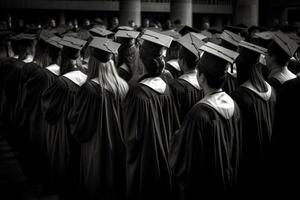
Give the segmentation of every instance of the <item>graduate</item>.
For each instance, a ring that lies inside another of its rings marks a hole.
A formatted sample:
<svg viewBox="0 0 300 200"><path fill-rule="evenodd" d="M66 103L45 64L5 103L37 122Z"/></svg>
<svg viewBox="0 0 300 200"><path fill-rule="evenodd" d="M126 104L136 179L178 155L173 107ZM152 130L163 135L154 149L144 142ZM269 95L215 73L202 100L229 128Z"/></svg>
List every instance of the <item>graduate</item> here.
<svg viewBox="0 0 300 200"><path fill-rule="evenodd" d="M288 69L287 65L290 58L293 57L298 47L298 44L294 41L292 40L286 35L280 31L278 31L274 33L273 40L273 41L268 48L268 53L266 57L266 60L267 66L270 70L270 73L268 77L268 83L274 88L276 93L279 93L282 85L285 82L292 79L296 78L296 75L294 74Z"/></svg>
<svg viewBox="0 0 300 200"><path fill-rule="evenodd" d="M178 40L178 42L181 46L179 53L179 63L181 68L184 73L176 79L170 80L169 84L173 94L175 102L177 106L178 115L181 122L182 122L185 116L195 103L199 101L204 96L203 91L199 84L197 80L197 72L196 67L197 63L200 59L201 53L199 49L201 46L205 44L195 33L188 33L183 37Z"/></svg>
<svg viewBox="0 0 300 200"><path fill-rule="evenodd" d="M63 45L60 72L61 76L55 80L49 88L45 90L42 96L42 107L43 115L49 125L46 131L47 142L46 144L49 155L52 178L56 187L57 187L59 194L69 197L70 193L75 195L75 191L70 191L75 188L71 183L75 184L76 174L79 161L79 145L71 135L68 120L68 115L71 109L74 105L75 95L82 85L85 83L87 76L76 68L76 61L80 55L80 50L85 46L86 41L71 37L65 36L59 43Z"/></svg>
<svg viewBox="0 0 300 200"><path fill-rule="evenodd" d="M272 141L272 169L271 167L273 173L271 174L272 192L274 196L283 195L288 198L292 198L299 195L298 189L299 187L298 181L300 177L299 168L300 168L299 161L299 118L297 117L300 111L299 106L300 96L297 94L300 89L300 78L299 77L287 81L283 84L281 88L281 92L277 95L277 99Z"/></svg>
<svg viewBox="0 0 300 200"><path fill-rule="evenodd" d="M221 40L221 44L220 45L226 48L237 52L238 48L238 45L240 41L244 40L244 38L239 35L227 30L224 30L222 34L220 36ZM222 89L229 94L230 94L238 88L237 77L237 73L236 66L237 65L233 64L228 68L228 71L226 75L226 80Z"/></svg>
<svg viewBox="0 0 300 200"><path fill-rule="evenodd" d="M28 133L27 137L29 146L28 145L28 150L30 150L30 156L33 158L31 164L33 167L36 178L40 181L45 182L49 182L49 175L50 171L49 166L49 161L47 152L46 143L48 138L46 133L48 125L44 118L43 118L41 102L42 94L54 81L60 74L60 53L63 46L59 44L62 39L54 35L49 37L40 37L44 42L45 47L44 53L40 55L43 56L44 64L45 67L35 72L28 80L25 84L23 94L21 105L22 111L26 113L25 115L27 120L28 126Z"/></svg>
<svg viewBox="0 0 300 200"><path fill-rule="evenodd" d="M164 49L169 47L173 38L148 30L146 30L141 37L143 41L140 51L140 58L143 64L145 72L144 76L139 80L137 84L130 89L125 99L124 106L124 127L126 150L127 193L127 199L154 199L156 198L165 199L169 198L171 185L171 173L168 162L169 142L175 130L179 128L179 123L174 100L173 100L169 86L164 82L160 76L165 65L163 54Z"/></svg>
<svg viewBox="0 0 300 200"><path fill-rule="evenodd" d="M240 108L242 114L243 124L242 137L243 135L243 162L240 164L241 168L241 191L251 193L253 195L260 194L259 192L265 192L266 185L264 186L265 177L264 174L270 146L272 135L272 131L274 120L276 97L274 90L264 79L261 72L261 66L259 63L260 54L267 54L267 49L244 41L239 44L240 48L240 55L236 61L238 82L241 84L237 90L232 93L232 98L236 101Z"/></svg>
<svg viewBox="0 0 300 200"><path fill-rule="evenodd" d="M172 140L170 151L170 165L174 178L174 182L173 191L178 199L195 199L219 197L227 197L233 189L238 180L239 170L239 164L241 160L241 124L240 111L237 105L232 98L221 89L225 79L228 63L233 63L237 57L238 53L224 48L209 42L199 48L204 52L197 67L197 79L204 92L204 98L195 104L188 113L183 122L180 129L176 132Z"/></svg>
<svg viewBox="0 0 300 200"><path fill-rule="evenodd" d="M136 31L132 31L120 30L115 34L116 39L121 45L121 46L118 50L118 58L117 67L119 75L126 81L129 82L132 78L135 73L137 73L137 67L138 51L139 53L138 48L136 45L136 39L139 35L140 33Z"/></svg>
<svg viewBox="0 0 300 200"><path fill-rule="evenodd" d="M83 84L76 96L75 100L75 104L71 112L69 119L72 135L81 145L80 174L81 199L125 199L126 195L126 191L125 160L126 156L124 140L124 135L122 127L121 102L125 97L128 90L128 85L118 74L112 59L113 55L117 53L120 44L107 39L99 38L95 37L89 46L92 50L89 62L87 83Z"/></svg>

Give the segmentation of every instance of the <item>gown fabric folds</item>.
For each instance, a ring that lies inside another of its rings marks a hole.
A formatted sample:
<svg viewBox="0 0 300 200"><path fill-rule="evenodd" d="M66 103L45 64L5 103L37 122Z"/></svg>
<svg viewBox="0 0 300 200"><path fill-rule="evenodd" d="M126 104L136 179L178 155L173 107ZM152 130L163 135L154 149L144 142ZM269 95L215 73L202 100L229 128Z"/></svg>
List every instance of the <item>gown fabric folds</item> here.
<svg viewBox="0 0 300 200"><path fill-rule="evenodd" d="M100 86L97 82L91 81L87 81L80 89L76 97L75 104L69 116L70 126L72 135L81 145L80 168L80 184L82 199L124 199L126 190L125 183L125 150L121 120L121 101L118 99L109 91Z"/></svg>
<svg viewBox="0 0 300 200"><path fill-rule="evenodd" d="M175 103L171 95L170 88L166 85L164 92L158 92L150 87L141 83L139 83L130 89L125 99L124 108L124 127L126 150L126 164L127 186L127 199L153 199L157 198L162 199L170 198L171 177L171 173L168 156L170 140L173 134L179 127L179 121L177 115Z"/></svg>

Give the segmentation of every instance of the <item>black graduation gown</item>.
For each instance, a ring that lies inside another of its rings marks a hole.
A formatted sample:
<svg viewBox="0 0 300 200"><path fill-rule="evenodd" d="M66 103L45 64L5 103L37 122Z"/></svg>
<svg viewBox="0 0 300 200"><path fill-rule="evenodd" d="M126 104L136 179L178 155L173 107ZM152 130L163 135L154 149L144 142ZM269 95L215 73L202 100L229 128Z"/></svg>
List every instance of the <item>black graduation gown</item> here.
<svg viewBox="0 0 300 200"><path fill-rule="evenodd" d="M75 105L72 110L70 115L71 133L81 145L80 174L80 187L82 195L81 199L125 199L126 189L125 180L125 147L123 139L123 133L121 121L121 103L120 99L116 99L112 93L102 87L97 83L92 80L85 83L76 95Z"/></svg>
<svg viewBox="0 0 300 200"><path fill-rule="evenodd" d="M190 83L185 80L181 79L174 79L169 82L169 85L172 91L174 98L175 103L177 108L178 116L180 120L181 123L188 112L195 104L196 103L203 98L204 94L202 89L199 89L194 86Z"/></svg>
<svg viewBox="0 0 300 200"><path fill-rule="evenodd" d="M27 136L29 153L32 158L32 167L35 173L35 177L44 181L49 175L49 163L46 145L47 138L46 137L46 132L48 125L43 117L41 101L42 97L42 93L58 78L57 74L53 73L47 69L40 69L34 73L32 77L27 81L24 87L23 96L21 104L21 108L26 114L28 132Z"/></svg>
<svg viewBox="0 0 300 200"><path fill-rule="evenodd" d="M277 97L276 109L275 118L272 141L273 146L272 159L273 157L272 167L274 168L272 176L272 190L275 195L284 195L285 197L289 197L294 198L299 195L299 184L298 184L300 176L299 147L300 132L299 129L299 118L300 108L299 106L300 98L299 94L297 94L300 90L300 79L299 77L288 81L284 83L282 87L281 92Z"/></svg>
<svg viewBox="0 0 300 200"><path fill-rule="evenodd" d="M68 115L72 107L74 106L75 96L77 92L80 88L80 86L68 78L64 76L59 76L53 83L42 95L42 109L44 117L49 124L46 131L47 143L46 145L48 150L50 162L51 171L54 182L58 186L59 190L63 190L70 189L70 182L76 178L74 174L78 166L79 160L77 160L77 156L79 159L79 145L71 135L70 130L70 125L68 122ZM74 73L78 73L82 76L82 72L77 71L73 71L66 74ZM81 85L85 80L80 80Z"/></svg>
<svg viewBox="0 0 300 200"><path fill-rule="evenodd" d="M237 183L239 174L239 164L241 160L241 122L239 107L234 102L234 112L232 117L227 119L210 106L200 102L194 106L187 115L182 124L180 129L176 132L172 140L170 155L170 164L173 174L175 183L173 189L177 199L212 199L215 197L229 197L229 196Z"/></svg>
<svg viewBox="0 0 300 200"><path fill-rule="evenodd" d="M242 191L251 192L252 195L265 192L266 184L264 187L265 178L264 173L266 170L269 154L272 134L272 130L274 122L275 107L276 101L276 97L275 93L272 88L271 96L267 99L264 99L256 93L246 87L240 86L236 92L232 93L232 96L239 106L241 110L243 121L243 161L241 164L241 187Z"/></svg>
<svg viewBox="0 0 300 200"><path fill-rule="evenodd" d="M139 83L130 89L124 103L124 128L126 149L127 191L127 195L128 199L142 199L140 200L160 198L161 199L166 199L170 197L170 177L171 173L168 162L169 143L174 131L178 129L179 125L179 121L177 115L174 101L171 95L169 87L167 85L164 92L160 93L141 83Z"/></svg>
<svg viewBox="0 0 300 200"><path fill-rule="evenodd" d="M274 88L274 90L276 93L277 95L279 93L282 86L281 82L275 78L273 77L269 78L268 78L267 82Z"/></svg>

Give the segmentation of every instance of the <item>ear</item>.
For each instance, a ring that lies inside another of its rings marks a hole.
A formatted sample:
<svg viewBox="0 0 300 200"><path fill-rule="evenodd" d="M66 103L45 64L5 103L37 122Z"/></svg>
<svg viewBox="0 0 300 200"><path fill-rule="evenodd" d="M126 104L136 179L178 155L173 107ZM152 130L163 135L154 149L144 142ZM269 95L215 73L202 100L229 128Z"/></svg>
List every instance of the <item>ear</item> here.
<svg viewBox="0 0 300 200"><path fill-rule="evenodd" d="M200 86L204 84L203 83L207 80L206 79L203 73L200 73L200 75L197 71L197 79Z"/></svg>

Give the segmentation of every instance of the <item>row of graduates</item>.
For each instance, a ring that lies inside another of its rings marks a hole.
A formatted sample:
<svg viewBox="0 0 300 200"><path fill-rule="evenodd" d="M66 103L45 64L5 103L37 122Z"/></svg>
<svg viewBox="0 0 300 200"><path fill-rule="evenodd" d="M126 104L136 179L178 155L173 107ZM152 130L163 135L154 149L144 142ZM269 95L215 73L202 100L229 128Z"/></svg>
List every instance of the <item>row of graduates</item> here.
<svg viewBox="0 0 300 200"><path fill-rule="evenodd" d="M295 77L285 65L294 54L298 46L281 32L257 34L261 39L269 41L268 50L258 45L244 41L240 36L229 31L224 31L221 36L222 44L216 44L206 41L203 35L191 32L186 34L175 41L169 36L148 30L140 34L132 31L124 30L115 34L126 39L128 46L119 44L107 38L94 37L89 43L70 34L62 38L43 32L38 39L35 56L27 55L25 50L30 46L34 36L22 33L13 38L12 47L16 55L12 58L2 58L1 63L1 119L4 123L4 129L10 141L25 154L24 159L29 171L38 181L48 179L46 175L50 174L51 186L57 189L64 198L74 198L79 181L79 193L82 199L125 199L181 198L186 199L193 199L197 197L232 195L241 192L258 193L265 189L267 167L269 163L272 134L275 112L276 97L283 83ZM268 65L280 66L271 78L280 83L274 92L272 81L266 83L261 72L263 57ZM180 45L179 58L165 63L166 50L175 42ZM123 45L128 48L134 46L134 54L124 56L132 62L121 62L114 56ZM78 65L79 52L89 46L90 52L87 68ZM143 41L139 48L134 45L134 39L138 37ZM281 138L282 129L278 122L278 134ZM236 89L228 89L230 85L241 85ZM237 80L234 75L233 70L237 70ZM178 75L177 71L183 71L183 75ZM273 35L266 39L269 34Z"/></svg>

